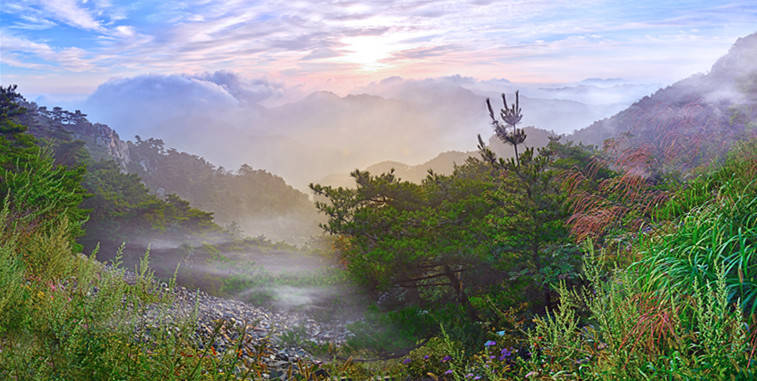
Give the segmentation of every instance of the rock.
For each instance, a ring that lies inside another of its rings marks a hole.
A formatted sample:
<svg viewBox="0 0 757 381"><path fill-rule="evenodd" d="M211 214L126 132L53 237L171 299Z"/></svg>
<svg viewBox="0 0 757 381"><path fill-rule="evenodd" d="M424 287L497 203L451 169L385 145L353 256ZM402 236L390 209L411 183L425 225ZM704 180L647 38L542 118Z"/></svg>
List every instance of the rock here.
<svg viewBox="0 0 757 381"><path fill-rule="evenodd" d="M222 352L228 348L236 348L243 326L246 338L251 343L245 343L244 358L256 354L257 346L267 342L269 353L262 358L271 371L264 377L284 379L290 367L301 359L312 361L312 357L302 348L295 346L290 348L276 347L276 336L297 327L304 327L308 339L320 344L331 342L338 344L344 343L349 334L344 325L340 326L326 326L304 315L292 313L273 313L263 308L234 300L230 300L209 295L202 290L192 290L179 286L173 289L173 305L150 305L141 318L148 323L156 326L165 321L177 321L191 317L197 307L195 336L201 349L213 335L218 324L223 323L221 330L217 333L212 344L216 351ZM136 283L137 275L126 270L123 277ZM163 292L169 292L165 283L156 283L156 287ZM323 373L317 377L328 378L328 373L324 370L318 370ZM92 293L100 291L93 288Z"/></svg>

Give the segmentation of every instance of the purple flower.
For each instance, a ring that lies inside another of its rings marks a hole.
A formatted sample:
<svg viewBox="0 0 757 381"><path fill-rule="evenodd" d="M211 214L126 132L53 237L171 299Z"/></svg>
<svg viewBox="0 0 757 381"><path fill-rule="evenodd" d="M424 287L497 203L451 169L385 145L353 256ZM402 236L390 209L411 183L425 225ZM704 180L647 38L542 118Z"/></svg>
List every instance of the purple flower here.
<svg viewBox="0 0 757 381"><path fill-rule="evenodd" d="M501 351L501 355L504 357L508 357L512 354L511 350L507 348L503 348Z"/></svg>
<svg viewBox="0 0 757 381"><path fill-rule="evenodd" d="M496 342L492 340L490 340L488 341L484 344L487 348L488 347L496 345Z"/></svg>
<svg viewBox="0 0 757 381"><path fill-rule="evenodd" d="M466 374L465 378L472 378L474 375L471 373L467 373L469 374Z"/></svg>
<svg viewBox="0 0 757 381"><path fill-rule="evenodd" d="M491 355L490 354L489 359L493 359L492 360L496 358L496 356L495 355Z"/></svg>
<svg viewBox="0 0 757 381"><path fill-rule="evenodd" d="M424 358L425 359L429 359L430 356L429 355L425 355Z"/></svg>
<svg viewBox="0 0 757 381"><path fill-rule="evenodd" d="M481 378L481 376L478 376L474 377L474 380L480 380Z"/></svg>
<svg viewBox="0 0 757 381"><path fill-rule="evenodd" d="M445 362L452 360L450 359L452 358L448 355L447 355L440 361Z"/></svg>
<svg viewBox="0 0 757 381"><path fill-rule="evenodd" d="M410 358L406 358L401 362L404 364L408 364L412 361L411 360Z"/></svg>
<svg viewBox="0 0 757 381"><path fill-rule="evenodd" d="M446 371L445 370L444 374L448 374L448 375L453 373L453 371L451 369Z"/></svg>

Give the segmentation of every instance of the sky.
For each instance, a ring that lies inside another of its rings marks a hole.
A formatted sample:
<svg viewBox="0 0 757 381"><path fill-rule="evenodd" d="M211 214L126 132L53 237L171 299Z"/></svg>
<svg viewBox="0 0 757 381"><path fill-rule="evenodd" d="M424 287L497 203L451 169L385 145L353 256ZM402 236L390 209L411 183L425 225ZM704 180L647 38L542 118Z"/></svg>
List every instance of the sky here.
<svg viewBox="0 0 757 381"><path fill-rule="evenodd" d="M270 84L300 91L327 90L343 94L368 83L395 76L412 79L459 75L480 79L504 78L513 81L535 83L567 83L589 78L620 78L668 83L694 73L707 71L716 58L723 55L738 37L757 32L757 1L609 1L589 0L551 1L423 0L325 1L232 1L55 0L23 1L4 0L0 13L0 83L16 83L23 94L58 96L86 96L107 80L145 75L209 75L218 71L231 72L265 86Z"/></svg>

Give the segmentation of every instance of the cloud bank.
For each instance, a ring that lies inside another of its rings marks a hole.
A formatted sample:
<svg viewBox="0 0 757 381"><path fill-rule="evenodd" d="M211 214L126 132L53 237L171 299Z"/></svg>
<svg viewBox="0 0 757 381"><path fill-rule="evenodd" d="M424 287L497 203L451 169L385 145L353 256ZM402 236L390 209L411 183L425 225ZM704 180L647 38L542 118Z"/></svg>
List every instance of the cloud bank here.
<svg viewBox="0 0 757 381"><path fill-rule="evenodd" d="M506 79L480 80L459 75L417 80L392 77L356 88L344 97L328 92L316 92L300 97L301 89L260 78L248 78L228 71L198 74L145 75L108 81L100 85L81 108L92 120L107 123L127 139L137 135L164 139L168 146L203 156L215 164L234 170L244 162L282 176L300 189L333 173L344 173L387 160L394 160L410 164L425 162L441 152L452 150L469 151L475 149L477 133L489 137L491 131L484 103L486 97L499 98L499 93L521 90L521 100L525 113L524 124L564 133L587 126L594 121L611 115L647 93L652 85L617 79L592 79L570 84L519 84Z"/></svg>

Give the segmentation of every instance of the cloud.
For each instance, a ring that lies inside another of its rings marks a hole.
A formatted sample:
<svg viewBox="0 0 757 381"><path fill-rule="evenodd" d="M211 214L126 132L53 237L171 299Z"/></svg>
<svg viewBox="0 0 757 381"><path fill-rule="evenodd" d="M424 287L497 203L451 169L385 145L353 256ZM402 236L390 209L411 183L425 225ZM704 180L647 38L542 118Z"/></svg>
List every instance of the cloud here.
<svg viewBox="0 0 757 381"><path fill-rule="evenodd" d="M631 2L588 0L554 1L545 0L501 2L474 0L392 0L313 2L189 0L185 2L135 2L123 0L62 0L23 2L8 0L0 12L8 28L19 32L19 37L49 46L56 51L75 47L87 70L107 72L111 76L129 77L149 73L236 71L251 77L272 77L291 86L299 83L314 89L323 87L343 93L356 84L363 84L393 75L418 78L459 73L480 78L505 77L534 82L574 82L590 76L620 76L670 81L707 68L712 60L724 52L737 36L753 31L757 15L757 7L753 2L737 1L715 5L702 1L687 2L687 6L647 1ZM48 74L44 65L57 65L54 57L39 60L19 53L4 60L15 74L30 78ZM72 34L69 26L80 30ZM72 72L75 67L61 67Z"/></svg>
<svg viewBox="0 0 757 381"><path fill-rule="evenodd" d="M193 75L187 74L160 75L156 74L109 80L99 86L87 99L82 108L88 111L93 120L107 123L128 137L135 135L168 137L180 135L185 127L199 123L207 123L205 133L211 130L215 124L236 124L237 114L250 107L265 101L281 97L285 90L283 85L263 79L246 79L226 70L216 72Z"/></svg>
<svg viewBox="0 0 757 381"><path fill-rule="evenodd" d="M35 42L21 37L6 33L0 30L0 39L2 42L2 48L4 53L17 52L21 52L30 53L46 59L53 59L56 51L47 44Z"/></svg>
<svg viewBox="0 0 757 381"><path fill-rule="evenodd" d="M394 53L389 60L414 59L423 59L435 57L445 54L452 51L456 50L455 46L451 45L439 45L441 46L426 47L422 47L404 50Z"/></svg>
<svg viewBox="0 0 757 381"><path fill-rule="evenodd" d="M219 71L195 76L194 78L208 81L219 85L238 101L243 104L256 104L274 98L278 98L284 95L285 88L283 84L271 82L264 79L257 79L245 80L235 73L227 71Z"/></svg>
<svg viewBox="0 0 757 381"><path fill-rule="evenodd" d="M316 48L302 58L300 59L303 61L320 59L338 57L340 53L332 49L326 48Z"/></svg>
<svg viewBox="0 0 757 381"><path fill-rule="evenodd" d="M155 129L163 123L177 118L190 117L197 112L221 112L237 106L239 101L223 87L213 82L184 75L143 75L138 77L111 80L99 86L87 99L84 108L89 111L92 120L108 123L118 131L128 137L138 134L149 136L162 136Z"/></svg>
<svg viewBox="0 0 757 381"><path fill-rule="evenodd" d="M45 8L47 9L49 14L53 17L70 25L84 29L95 30L101 30L103 29L101 25L87 9L78 6L75 0L46 0L40 3Z"/></svg>

